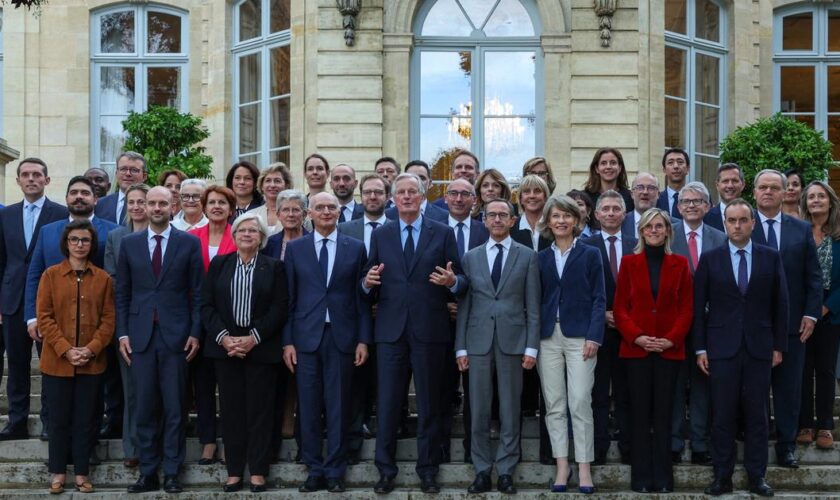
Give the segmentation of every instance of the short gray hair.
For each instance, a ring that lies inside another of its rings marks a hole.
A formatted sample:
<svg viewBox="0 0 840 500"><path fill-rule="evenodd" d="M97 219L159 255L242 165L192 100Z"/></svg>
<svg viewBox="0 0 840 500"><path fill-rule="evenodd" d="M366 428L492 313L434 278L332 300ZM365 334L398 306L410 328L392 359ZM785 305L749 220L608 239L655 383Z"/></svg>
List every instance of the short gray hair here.
<svg viewBox="0 0 840 500"><path fill-rule="evenodd" d="M596 204L596 210L599 210L602 204L602 202L608 199L613 199L618 200L622 211L626 211L626 205L623 196L615 190L609 189L600 195Z"/></svg>
<svg viewBox="0 0 840 500"><path fill-rule="evenodd" d="M547 200L542 212L542 219L538 226L538 229L542 237L549 240L554 240L554 236L548 225L551 212L554 209L571 214L576 220L573 230L573 236L577 237L581 231L578 225L583 218L581 211L575 200L567 195L561 195L553 195Z"/></svg>
<svg viewBox="0 0 840 500"><path fill-rule="evenodd" d="M694 192L700 195L706 203L710 203L710 194L708 190L702 182L694 181L686 184L679 192L678 199L681 200L683 199L683 193L686 193L688 191Z"/></svg>
<svg viewBox="0 0 840 500"><path fill-rule="evenodd" d="M753 186L757 185L759 181L760 177L766 174L774 174L780 177L782 183L782 187L784 191L787 187L787 179L786 175L782 172L778 170L772 169L763 169L756 174L753 181Z"/></svg>
<svg viewBox="0 0 840 500"><path fill-rule="evenodd" d="M293 201L298 203L303 211L307 211L308 200L304 193L298 190L292 189L288 189L280 192L276 201L276 210L279 211L282 205L286 202Z"/></svg>
<svg viewBox="0 0 840 500"><path fill-rule="evenodd" d="M236 218L231 225L231 234L234 235L242 223L248 221L256 221L259 230L261 235L260 249L264 249L267 244L268 234L268 229L266 224L258 214L250 212L245 212Z"/></svg>
<svg viewBox="0 0 840 500"><path fill-rule="evenodd" d="M421 195L425 196L426 194L425 186L420 177L415 174L407 172L405 172L398 175L395 179L393 183L394 189L391 190L394 191L398 182L408 179L414 181L417 185L419 191Z"/></svg>
<svg viewBox="0 0 840 500"><path fill-rule="evenodd" d="M656 184L657 189L660 189L659 184L658 178L654 175L648 172L639 172L634 178L631 184L631 186L635 186L637 182L638 181L643 177L648 177L652 179L653 179L655 186Z"/></svg>
<svg viewBox="0 0 840 500"><path fill-rule="evenodd" d="M195 186L199 187L202 191L206 190L207 184L205 180L201 179L193 178L189 178L181 182L181 192L186 187L191 186Z"/></svg>

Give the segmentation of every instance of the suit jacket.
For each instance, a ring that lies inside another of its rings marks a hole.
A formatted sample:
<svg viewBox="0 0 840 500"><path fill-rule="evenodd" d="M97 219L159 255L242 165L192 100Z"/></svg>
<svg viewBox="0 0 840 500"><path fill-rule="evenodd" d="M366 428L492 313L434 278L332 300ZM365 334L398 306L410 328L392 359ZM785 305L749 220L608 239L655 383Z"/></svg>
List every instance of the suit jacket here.
<svg viewBox="0 0 840 500"><path fill-rule="evenodd" d="M532 234L530 230L523 229L519 229L520 218L525 216L524 214L517 218L510 232L511 238L518 243L519 243L538 252L550 247L553 241L540 236L538 242L538 248L533 248L533 242L531 238Z"/></svg>
<svg viewBox="0 0 840 500"><path fill-rule="evenodd" d="M451 342L447 305L450 289L431 283L428 279L438 265L445 268L450 261L456 276L455 293L461 295L469 285L468 278L462 274L454 233L448 226L423 217L421 221L422 227L413 260L409 265L405 263L401 239L399 221L390 221L374 231L371 237L369 256L363 275L374 265L386 264L381 277L382 284L369 291L373 299L378 301L375 334L375 342L396 342L405 331L418 341L428 343L440 343Z"/></svg>
<svg viewBox="0 0 840 500"><path fill-rule="evenodd" d="M164 254L160 276L156 278L153 272L148 242L148 230L126 235L123 239L118 260L116 301L117 307L117 338L129 337L132 351L143 352L148 347L154 327L154 318L157 311L161 339L174 352L183 352L188 336L201 339L201 290L204 272L199 239L194 236L173 228Z"/></svg>
<svg viewBox="0 0 840 500"><path fill-rule="evenodd" d="M465 253L462 263L465 275L469 278L471 286L460 301L456 323L455 351L466 350L469 355L486 355L492 349L494 337L503 353L511 355L523 355L526 348L539 350L540 330L540 302L541 296L539 267L537 254L528 247L512 242L501 276L498 287L494 287L491 277L491 270L488 265L486 246L481 245Z"/></svg>
<svg viewBox="0 0 840 500"><path fill-rule="evenodd" d="M259 337L259 342L247 355L245 360L261 363L280 363L282 359L282 345L281 331L287 320L288 312L288 297L287 282L283 262L261 255L257 256L252 278L252 290L250 306L251 314L251 323L245 327L237 326L234 317L231 293L231 285L239 258L237 252L217 256L211 263L201 293L201 322L206 333L203 345L204 357L216 359L228 359L227 353L217 342L217 336L225 329L230 336L249 336L253 328Z"/></svg>
<svg viewBox="0 0 840 500"><path fill-rule="evenodd" d="M601 252L602 264L604 271L604 275L606 302L606 311L612 311L614 302L616 286L616 281L613 277L610 267L608 250L601 235L597 235L592 237L581 240L585 244L595 247ZM632 254L638 241L630 234L622 233L622 256Z"/></svg>
<svg viewBox="0 0 840 500"><path fill-rule="evenodd" d="M635 219L635 215L634 211L632 211L627 213L622 223L621 230L622 233L632 236L637 239L637 231Z"/></svg>
<svg viewBox="0 0 840 500"><path fill-rule="evenodd" d="M448 224L448 220L449 214L447 210L443 209L431 202L427 202L425 210L423 214L425 218L445 224ZM394 206L385 210L386 218L390 220L398 220L398 212L396 206Z"/></svg>
<svg viewBox="0 0 840 500"><path fill-rule="evenodd" d="M563 335L570 338L583 337L587 340L602 344L604 335L606 303L602 260L597 248L576 242L566 260L562 278L558 275L553 247L549 247L539 252L539 259L542 295L541 302L541 338L550 338L553 334L558 317Z"/></svg>
<svg viewBox="0 0 840 500"><path fill-rule="evenodd" d="M42 227L37 243L33 252L30 264L27 272L24 308L24 316L27 321L36 318L36 306L38 287L41 276L46 269L65 260L60 250L60 242L62 233L69 222L69 218L53 222ZM98 244L94 255L89 261L100 269L104 267L104 256L108 233L119 226L107 220L94 217L92 223L97 234Z"/></svg>
<svg viewBox="0 0 840 500"><path fill-rule="evenodd" d="M664 359L677 360L685 359L684 341L692 325L693 289L692 280L687 259L677 254L665 254L662 264L657 295L654 302L646 255L641 253L623 256L618 278L614 308L615 325L623 337L619 353L622 358L644 358L649 354L634 343L636 338L642 335L665 338L674 344L672 348L660 353Z"/></svg>
<svg viewBox="0 0 840 500"><path fill-rule="evenodd" d="M281 257L284 233L282 229L281 231L269 237L265 247L259 252L265 255L278 260L282 260ZM302 236L309 234L309 232L304 228Z"/></svg>
<svg viewBox="0 0 840 500"><path fill-rule="evenodd" d="M23 201L19 202L3 208L0 212L0 309L3 315L11 315L17 313L23 302L25 291L25 286L20 286L25 282L32 255L39 238L40 228L52 222L68 218L67 208L50 200L45 199L28 248L25 244L23 225Z"/></svg>
<svg viewBox="0 0 840 500"><path fill-rule="evenodd" d="M193 229L187 232L197 237L201 244L202 257L204 265L205 272L209 270L210 261L209 250L209 240L210 224L197 228ZM219 256L236 252L237 249L231 234L231 225L227 223L216 255Z"/></svg>
<svg viewBox="0 0 840 500"><path fill-rule="evenodd" d="M122 223L117 220L119 214L116 213L119 196L119 192L114 192L98 200L95 207L95 218L100 218L119 224Z"/></svg>
<svg viewBox="0 0 840 500"><path fill-rule="evenodd" d="M798 336L802 316L821 318L822 292L821 274L816 253L816 248L810 224L782 213L781 230L781 238L779 250L784 267L784 271L788 292L789 309L788 334ZM756 211L754 216L756 221L752 236L753 244L767 245L763 226Z"/></svg>
<svg viewBox="0 0 840 500"><path fill-rule="evenodd" d="M657 200L656 207L665 211L671 215L673 219L682 219L682 216L678 209L678 208L672 213L669 206L670 200L669 200L667 188L661 192Z"/></svg>
<svg viewBox="0 0 840 500"><path fill-rule="evenodd" d="M671 244L673 252L684 257L688 260L690 270L693 276L696 270L692 264L688 248L688 243L686 238L684 222L681 220L673 224L673 238ZM704 223L702 230L702 246L700 250L700 256L707 251L722 245L726 244L728 240L726 234Z"/></svg>
<svg viewBox="0 0 840 500"><path fill-rule="evenodd" d="M753 244L752 269L746 295L741 295L732 267L728 244L703 254L695 274L695 294L693 327L694 351L706 351L709 360L733 358L743 346L753 358L771 361L773 351L786 352L788 343L788 290L782 260L778 252L767 246Z"/></svg>
<svg viewBox="0 0 840 500"><path fill-rule="evenodd" d="M705 224L710 226L720 231L725 233L725 227L723 223L723 216L720 207L719 203L711 207L712 208L708 211L703 220Z"/></svg>
<svg viewBox="0 0 840 500"><path fill-rule="evenodd" d="M287 243L285 258L288 282L290 318L283 331L283 345L294 345L297 350L308 353L315 352L321 344L327 311L329 311L331 331L338 348L342 353L353 354L358 343L372 344L372 326L370 306L358 286L363 277L366 255L364 243L341 233L337 237L335 258L329 284L320 269L315 243L315 232Z"/></svg>

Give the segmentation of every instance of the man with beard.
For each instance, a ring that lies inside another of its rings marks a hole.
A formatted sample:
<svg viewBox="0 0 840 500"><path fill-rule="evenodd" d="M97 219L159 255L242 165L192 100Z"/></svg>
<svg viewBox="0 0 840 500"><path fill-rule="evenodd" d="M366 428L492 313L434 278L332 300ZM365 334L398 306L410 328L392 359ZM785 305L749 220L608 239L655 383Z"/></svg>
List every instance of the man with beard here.
<svg viewBox="0 0 840 500"><path fill-rule="evenodd" d="M340 202L338 223L342 223L361 218L364 213L364 209L362 205L355 202L353 194L357 184L355 169L345 164L339 164L332 170L330 181L330 185L334 194Z"/></svg>
<svg viewBox="0 0 840 500"><path fill-rule="evenodd" d="M96 230L99 243L96 251L92 250L90 262L99 267L103 267L105 248L108 233L119 226L112 222L94 216L94 209L96 202L93 183L84 176L75 176L69 181L66 193L66 203L70 215L68 219L53 222L42 227L31 260L26 279L24 309L29 337L38 344L38 350L43 339L37 327L36 312L35 306L40 278L46 269L65 260L60 250L60 239L65 226L72 220L89 219ZM49 413L42 389L42 408L40 414L44 430L48 432ZM99 461L92 457L92 465Z"/></svg>
<svg viewBox="0 0 840 500"><path fill-rule="evenodd" d="M634 204L634 210L627 214L622 224L622 233L632 235L638 239L638 225L642 215L646 211L655 206L659 195L659 191L658 180L652 174L645 172L638 173L632 183L632 197Z"/></svg>
<svg viewBox="0 0 840 500"><path fill-rule="evenodd" d="M376 160L374 168L375 173L382 177L389 186L392 184L397 175L399 175L401 171L401 167L399 162L393 158L385 156L387 157L382 157ZM394 204L393 200L389 197L385 204L385 209L391 208Z"/></svg>
<svg viewBox="0 0 840 500"><path fill-rule="evenodd" d="M94 186L94 193L98 200L107 196L111 188L111 182L108 173L103 169L96 167L92 167L85 172L84 176L90 180Z"/></svg>

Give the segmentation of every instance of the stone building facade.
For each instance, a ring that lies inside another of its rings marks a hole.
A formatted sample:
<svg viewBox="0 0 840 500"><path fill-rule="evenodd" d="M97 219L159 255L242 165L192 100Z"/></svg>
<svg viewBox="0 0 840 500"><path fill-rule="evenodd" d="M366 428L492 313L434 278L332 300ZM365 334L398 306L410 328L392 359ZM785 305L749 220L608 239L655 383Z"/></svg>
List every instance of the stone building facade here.
<svg viewBox="0 0 840 500"><path fill-rule="evenodd" d="M301 0L51 0L38 16L5 5L2 29L2 138L22 156L42 156L52 168L51 196L61 196L67 179L95 164L111 169L120 145L119 122L127 112L154 104L169 105L202 116L211 134L206 143L218 179L237 158L252 159L261 167L279 159L289 164L300 186L303 158L313 151L366 172L379 156L434 161L449 147L466 144L480 155L485 167L497 167L513 177L530 155L549 158L560 190L583 185L594 150L605 145L621 149L629 171L661 172L660 157L665 146L686 146L692 153L694 179L712 179L719 140L736 127L780 110L814 125L840 144L840 3L822 0ZM7 165L1 191L6 202L18 198L13 161ZM360 4L356 16L343 16L339 4L350 10Z"/></svg>

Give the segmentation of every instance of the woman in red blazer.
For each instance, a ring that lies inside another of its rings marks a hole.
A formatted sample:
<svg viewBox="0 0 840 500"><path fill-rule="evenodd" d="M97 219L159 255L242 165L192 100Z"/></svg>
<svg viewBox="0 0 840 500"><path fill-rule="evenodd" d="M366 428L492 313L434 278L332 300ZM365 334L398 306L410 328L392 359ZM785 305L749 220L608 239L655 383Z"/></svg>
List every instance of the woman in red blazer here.
<svg viewBox="0 0 840 500"><path fill-rule="evenodd" d="M629 383L632 433L631 454L631 489L643 493L673 492L673 478L670 448L670 424L677 372L685 354L684 341L692 322L693 298L693 286L687 259L671 252L672 228L669 215L662 210L654 208L643 213L639 225L639 241L634 254L625 256L621 261L613 310L616 326L622 337L619 355L626 363Z"/></svg>

